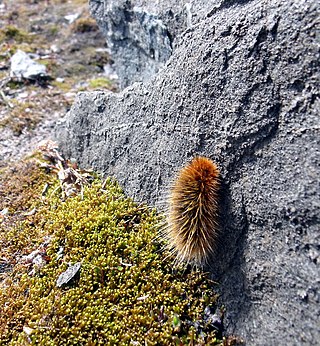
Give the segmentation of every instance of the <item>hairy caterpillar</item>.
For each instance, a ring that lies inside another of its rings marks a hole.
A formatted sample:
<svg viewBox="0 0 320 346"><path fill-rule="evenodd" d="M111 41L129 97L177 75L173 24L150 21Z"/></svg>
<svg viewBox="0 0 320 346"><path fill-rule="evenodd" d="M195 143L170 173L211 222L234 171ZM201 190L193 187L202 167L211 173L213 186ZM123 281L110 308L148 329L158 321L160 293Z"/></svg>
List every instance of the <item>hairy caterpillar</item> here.
<svg viewBox="0 0 320 346"><path fill-rule="evenodd" d="M179 262L193 263L197 265L203 265L214 250L215 245L218 233L218 205L220 182L220 174L218 168L210 159L200 156L194 158L192 161L180 170L174 182L170 192L169 202L168 225L166 232L166 237L168 241L170 250L173 252Z"/></svg>

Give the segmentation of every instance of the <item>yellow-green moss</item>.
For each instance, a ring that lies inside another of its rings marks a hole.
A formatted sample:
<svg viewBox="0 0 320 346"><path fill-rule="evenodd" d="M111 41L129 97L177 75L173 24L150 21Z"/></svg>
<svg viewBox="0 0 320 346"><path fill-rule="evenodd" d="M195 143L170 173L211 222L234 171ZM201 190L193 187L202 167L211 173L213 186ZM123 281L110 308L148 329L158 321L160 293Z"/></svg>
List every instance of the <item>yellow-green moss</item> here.
<svg viewBox="0 0 320 346"><path fill-rule="evenodd" d="M31 35L13 25L8 25L0 29L0 41L9 42L14 41L18 43L27 42L32 42L32 38Z"/></svg>
<svg viewBox="0 0 320 346"><path fill-rule="evenodd" d="M4 250L12 254L13 271L4 274L0 283L0 345L24 345L29 343L35 345L131 345L216 345L221 343L216 337L214 331L206 331L199 336L191 323L201 320L206 306L215 304L216 295L212 290L213 283L202 272L173 269L167 253L162 250L164 244L157 240L157 231L160 219L155 210L135 203L124 195L117 183L109 178L103 183L98 177L77 196L62 201L58 180L51 175L46 179L38 167L33 166L38 174L28 174L33 184L27 178L20 188L15 187L11 190L23 195L24 186L28 195L27 210L35 208L36 212L26 216L13 225L4 222L0 223L0 241ZM46 235L51 237L44 255L48 263L31 276L31 267L18 261L22 255L27 255L42 244ZM56 287L56 282L60 274L75 262L81 262L80 276L72 285L60 288ZM43 194L43 178L50 182L50 189ZM14 206L18 209L26 202L22 200ZM63 248L63 256L57 254ZM27 336L26 327L31 328Z"/></svg>
<svg viewBox="0 0 320 346"><path fill-rule="evenodd" d="M73 88L76 83L76 78L64 78L62 82L55 80L51 82L51 85L64 92L69 92Z"/></svg>
<svg viewBox="0 0 320 346"><path fill-rule="evenodd" d="M101 88L105 88L110 89L112 87L112 83L109 79L104 77L99 77L101 78L98 78L90 80L89 84L90 88L95 89Z"/></svg>

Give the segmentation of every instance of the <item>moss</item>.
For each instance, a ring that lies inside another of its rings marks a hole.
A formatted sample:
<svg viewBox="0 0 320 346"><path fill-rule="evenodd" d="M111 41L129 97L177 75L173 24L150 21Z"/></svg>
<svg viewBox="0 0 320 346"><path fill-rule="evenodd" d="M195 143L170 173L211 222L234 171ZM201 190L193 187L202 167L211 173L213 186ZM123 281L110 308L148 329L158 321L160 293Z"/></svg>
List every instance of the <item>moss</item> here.
<svg viewBox="0 0 320 346"><path fill-rule="evenodd" d="M56 73L58 69L58 64L56 60L48 58L49 59L42 59L37 62L46 66L46 70L48 74L49 76L50 74L51 78L54 78Z"/></svg>
<svg viewBox="0 0 320 346"><path fill-rule="evenodd" d="M24 252L32 251L34 246L40 243L44 232L38 228L30 227L28 235L20 233L21 229L20 222L28 219L27 215L36 205L35 201L40 203L44 184L50 184L54 182L54 176L47 174L40 168L38 163L33 159L22 163L20 162L8 168L3 168L0 173L0 212L7 209L7 214L0 216L0 243L2 260L6 258L10 267L16 263L16 257L19 253ZM3 328L0 323L0 330ZM0 293L2 288L0 284Z"/></svg>
<svg viewBox="0 0 320 346"><path fill-rule="evenodd" d="M34 110L38 107L34 102L20 102L15 99L11 99L10 101L14 106L9 114L0 121L0 127L9 127L13 131L15 135L20 135L25 128L29 130L34 129L41 119L41 117ZM14 85L12 81L11 86L13 90Z"/></svg>
<svg viewBox="0 0 320 346"><path fill-rule="evenodd" d="M51 36L55 36L53 37L57 36L58 32L59 34L59 29L57 25L51 25L48 29L48 35Z"/></svg>
<svg viewBox="0 0 320 346"><path fill-rule="evenodd" d="M74 64L67 66L65 69L65 73L66 71L67 75L74 75L83 74L87 72L87 67L80 63L72 63Z"/></svg>
<svg viewBox="0 0 320 346"><path fill-rule="evenodd" d="M36 52L37 49L39 49L39 44L25 42L17 43L16 42L10 43L3 42L0 46L0 61L8 61L9 63L9 60L16 52L19 49L27 53L32 53ZM1 40L1 32L0 34L0 42Z"/></svg>
<svg viewBox="0 0 320 346"><path fill-rule="evenodd" d="M98 27L96 22L93 18L87 17L85 18L80 18L75 21L72 25L71 28L73 32L78 33L82 33L96 31L98 30Z"/></svg>
<svg viewBox="0 0 320 346"><path fill-rule="evenodd" d="M52 175L47 176L31 162L18 167L16 171L6 175L6 185L2 190L9 189L12 195L27 195L21 199L10 198L6 205L12 213L24 206L29 210L37 210L12 224L1 222L0 242L5 253L15 254L10 259L19 258L40 247L47 264L30 275L31 265L22 264L18 259L13 264L13 271L5 274L0 283L0 345L20 345L29 343L36 345L110 345L115 344L128 345L134 343L142 345L193 345L212 345L221 344L212 329L203 329L200 335L194 326L197 321L201 324L205 306L215 306L216 296L212 289L213 283L202 272L176 269L172 268L170 257L163 249L163 243L157 239L157 230L162 218L153 210L126 197L117 183L111 179L103 181L98 177L83 188L81 194L63 200L59 191L60 182ZM60 288L55 285L59 276L70 265L81 261L80 275L70 284ZM26 175L27 182L17 186L18 175ZM42 193L44 184L50 182L50 187L46 194ZM43 246L45 235L50 241Z"/></svg>
<svg viewBox="0 0 320 346"><path fill-rule="evenodd" d="M10 167L3 169L0 173L0 210L8 207L10 212L19 213L20 211L24 212L30 208L34 203L35 199L39 198L41 194L42 185L49 182L54 178L47 174L40 168L39 164L34 161L36 160L28 160L25 162L20 162Z"/></svg>
<svg viewBox="0 0 320 346"><path fill-rule="evenodd" d="M101 78L98 78L90 80L89 84L90 88L95 89L103 88L110 89L113 87L112 83L109 79L104 77L99 77Z"/></svg>
<svg viewBox="0 0 320 346"><path fill-rule="evenodd" d="M9 42L14 41L18 43L26 42L31 43L32 39L31 35L20 29L19 29L13 25L8 25L0 29L0 41Z"/></svg>
<svg viewBox="0 0 320 346"><path fill-rule="evenodd" d="M64 92L69 92L73 88L76 83L76 79L74 78L64 78L63 82L62 82L55 80L52 81L51 84L53 86Z"/></svg>

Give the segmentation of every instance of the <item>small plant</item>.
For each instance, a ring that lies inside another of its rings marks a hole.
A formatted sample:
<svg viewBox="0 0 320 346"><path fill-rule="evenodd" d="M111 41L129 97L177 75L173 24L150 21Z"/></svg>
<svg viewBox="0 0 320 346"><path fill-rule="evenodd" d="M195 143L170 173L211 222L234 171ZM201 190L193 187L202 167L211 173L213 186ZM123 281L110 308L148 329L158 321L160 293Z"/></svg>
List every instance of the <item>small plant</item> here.
<svg viewBox="0 0 320 346"><path fill-rule="evenodd" d="M112 82L108 79L104 77L99 77L101 78L98 78L90 80L89 84L90 88L95 89L103 88L108 89L112 88Z"/></svg>
<svg viewBox="0 0 320 346"><path fill-rule="evenodd" d="M8 42L13 41L17 43L22 43L24 42L31 43L32 41L31 35L23 31L12 25L8 25L0 29L0 41Z"/></svg>
<svg viewBox="0 0 320 346"><path fill-rule="evenodd" d="M173 269L167 253L162 251L163 243L157 239L157 231L162 217L157 212L126 197L117 183L111 179L102 180L93 174L80 171L76 166L63 160L54 147L45 153L50 162L41 164L42 169L33 161L18 165L5 179L10 198L2 207L9 209L0 224L0 242L11 271L1 274L0 289L0 345L19 345L23 344L46 345L84 345L93 344L98 345L115 344L128 345L133 343L147 345L192 345L222 345L222 341L217 338L216 329L203 323L205 311L208 306L215 307L216 295L212 288L216 285L207 276L199 271ZM25 165L34 170L19 188L17 175L26 174ZM76 276L66 281L61 279L61 274L69 272L77 268ZM16 193L24 197L20 201L15 197ZM12 218L17 212L21 217ZM45 174L43 168L51 174Z"/></svg>
<svg viewBox="0 0 320 346"><path fill-rule="evenodd" d="M14 100L10 101L15 105L8 116L4 118L0 121L0 127L8 127L12 130L15 135L20 135L24 129L30 130L34 129L41 119L40 115L34 110L38 107L33 102L29 102L21 103Z"/></svg>
<svg viewBox="0 0 320 346"><path fill-rule="evenodd" d="M76 33L80 33L96 31L98 30L98 27L96 22L93 18L87 17L85 18L80 18L75 21L72 25L72 31Z"/></svg>

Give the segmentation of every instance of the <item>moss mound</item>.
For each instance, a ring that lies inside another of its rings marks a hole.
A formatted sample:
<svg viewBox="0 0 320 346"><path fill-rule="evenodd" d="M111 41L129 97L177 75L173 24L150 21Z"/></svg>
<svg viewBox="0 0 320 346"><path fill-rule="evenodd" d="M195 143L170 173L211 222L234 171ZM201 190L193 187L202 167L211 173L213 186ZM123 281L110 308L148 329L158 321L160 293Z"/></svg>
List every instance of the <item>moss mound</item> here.
<svg viewBox="0 0 320 346"><path fill-rule="evenodd" d="M62 182L54 175L45 176L37 164L28 162L20 165L6 177L6 188L13 202L14 210L6 204L10 214L3 216L0 225L0 245L12 269L0 275L0 345L7 345L213 345L220 344L214 328L207 328L203 319L205 308L214 307L216 297L211 288L213 284L202 272L173 269L168 254L162 250L163 244L157 240L157 229L161 221L157 213L146 206L137 204L125 196L117 183L110 179L103 181L96 177L87 186L82 186L79 194L63 199L60 188ZM73 268L76 263L81 268L62 284L60 274ZM34 167L22 187L16 187L17 176ZM23 195L23 188L28 198L12 198L15 191ZM15 217L15 222L8 222L20 211L20 218ZM48 189L43 190L44 181L49 182ZM25 202L30 212L25 211ZM34 258L30 255L35 249Z"/></svg>

